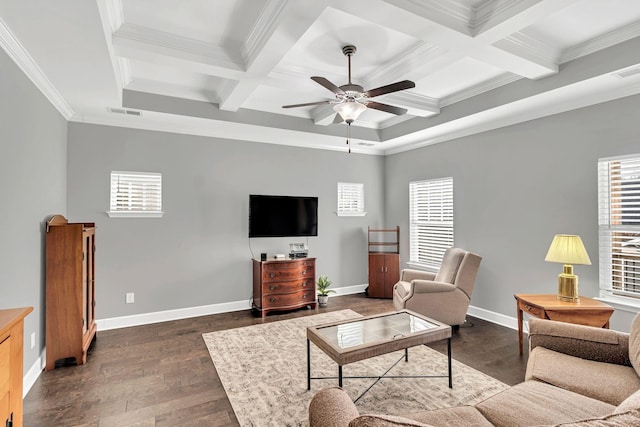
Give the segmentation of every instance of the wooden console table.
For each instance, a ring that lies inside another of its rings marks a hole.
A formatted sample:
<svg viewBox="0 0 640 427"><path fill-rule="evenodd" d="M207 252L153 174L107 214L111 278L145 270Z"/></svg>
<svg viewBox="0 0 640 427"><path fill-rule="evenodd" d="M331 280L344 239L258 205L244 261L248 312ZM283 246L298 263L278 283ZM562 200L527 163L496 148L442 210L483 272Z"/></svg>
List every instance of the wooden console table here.
<svg viewBox="0 0 640 427"><path fill-rule="evenodd" d="M518 331L520 356L523 354L523 312L538 318L597 327L604 328L609 328L609 320L614 310L612 307L600 301L590 298L581 296L579 302L569 302L557 300L556 294L514 294L517 304Z"/></svg>

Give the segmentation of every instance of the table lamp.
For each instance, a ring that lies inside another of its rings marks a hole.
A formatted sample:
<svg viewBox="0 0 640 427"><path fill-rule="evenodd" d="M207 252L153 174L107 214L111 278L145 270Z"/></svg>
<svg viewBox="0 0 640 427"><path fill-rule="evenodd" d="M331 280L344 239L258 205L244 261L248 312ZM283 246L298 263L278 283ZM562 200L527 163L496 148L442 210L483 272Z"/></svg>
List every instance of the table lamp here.
<svg viewBox="0 0 640 427"><path fill-rule="evenodd" d="M553 240L544 261L555 262L564 264L563 271L558 277L558 290L557 299L570 302L579 302L578 283L578 276L573 273L573 264L586 265L591 265L591 262L581 239L579 235L571 235L559 234L554 236Z"/></svg>

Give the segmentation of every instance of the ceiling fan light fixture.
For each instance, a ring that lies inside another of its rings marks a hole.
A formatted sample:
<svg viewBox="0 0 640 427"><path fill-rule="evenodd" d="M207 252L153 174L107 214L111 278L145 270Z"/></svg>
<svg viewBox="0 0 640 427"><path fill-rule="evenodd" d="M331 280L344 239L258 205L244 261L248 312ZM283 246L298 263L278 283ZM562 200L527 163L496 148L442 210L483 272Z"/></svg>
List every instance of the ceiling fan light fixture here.
<svg viewBox="0 0 640 427"><path fill-rule="evenodd" d="M363 104L356 101L346 101L341 103L337 104L333 107L334 111L339 114L346 123L350 124L356 120L362 112L363 112L368 108Z"/></svg>

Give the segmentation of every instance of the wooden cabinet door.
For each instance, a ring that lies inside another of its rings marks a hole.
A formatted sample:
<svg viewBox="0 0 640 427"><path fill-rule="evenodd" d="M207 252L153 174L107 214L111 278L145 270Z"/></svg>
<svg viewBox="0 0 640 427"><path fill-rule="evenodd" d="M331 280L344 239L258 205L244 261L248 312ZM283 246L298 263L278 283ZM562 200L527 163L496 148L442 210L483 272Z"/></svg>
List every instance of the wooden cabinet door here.
<svg viewBox="0 0 640 427"><path fill-rule="evenodd" d="M369 282L368 295L377 298L383 298L385 294L384 286L385 286L385 254L369 254Z"/></svg>
<svg viewBox="0 0 640 427"><path fill-rule="evenodd" d="M399 278L400 271L399 260L399 255L395 254L389 254L385 256L385 275L384 298L393 298L393 289L394 285L398 282Z"/></svg>

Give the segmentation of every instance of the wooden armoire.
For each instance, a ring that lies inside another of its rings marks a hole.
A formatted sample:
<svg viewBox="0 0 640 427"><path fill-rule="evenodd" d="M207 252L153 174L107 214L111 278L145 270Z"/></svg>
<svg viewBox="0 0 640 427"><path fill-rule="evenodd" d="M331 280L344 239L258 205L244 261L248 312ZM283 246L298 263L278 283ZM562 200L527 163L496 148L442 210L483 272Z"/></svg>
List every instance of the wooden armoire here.
<svg viewBox="0 0 640 427"><path fill-rule="evenodd" d="M89 346L95 337L97 328L95 320L95 264L94 260L95 246L95 223L69 223L63 215L53 215L46 224L46 300L45 304L46 314L46 370L55 369L56 360L75 358L76 364L85 364Z"/></svg>

